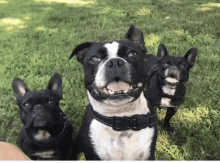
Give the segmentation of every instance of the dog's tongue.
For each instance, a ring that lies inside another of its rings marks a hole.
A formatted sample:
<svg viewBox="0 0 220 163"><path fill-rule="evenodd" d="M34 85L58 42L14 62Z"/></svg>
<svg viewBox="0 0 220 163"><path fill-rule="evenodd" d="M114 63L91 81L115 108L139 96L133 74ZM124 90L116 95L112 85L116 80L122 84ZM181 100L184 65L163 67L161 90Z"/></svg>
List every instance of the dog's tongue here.
<svg viewBox="0 0 220 163"><path fill-rule="evenodd" d="M177 79L168 77L167 76L166 81L167 81L171 83L178 83L179 81Z"/></svg>
<svg viewBox="0 0 220 163"><path fill-rule="evenodd" d="M129 89L130 87L130 85L122 81L116 82L118 81L114 81L112 82L107 85L107 89L114 91L116 91L125 90L125 91Z"/></svg>

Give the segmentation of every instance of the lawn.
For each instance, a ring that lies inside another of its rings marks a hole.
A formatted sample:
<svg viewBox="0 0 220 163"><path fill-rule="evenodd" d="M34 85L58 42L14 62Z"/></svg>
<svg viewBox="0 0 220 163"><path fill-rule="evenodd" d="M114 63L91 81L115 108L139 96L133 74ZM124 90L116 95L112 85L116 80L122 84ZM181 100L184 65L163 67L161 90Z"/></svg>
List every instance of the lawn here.
<svg viewBox="0 0 220 163"><path fill-rule="evenodd" d="M175 128L172 137L160 128L165 115L165 109L158 110L159 130L155 156L157 160L220 160L220 27L220 0L214 0L107 0L33 0L0 0L0 120L0 140L9 142L15 144L21 124L18 113L19 107L13 103L12 80L16 77L23 79L31 90L36 90L45 89L51 76L57 72L63 77L63 99L60 103L61 108L68 116L74 127L74 131L78 130L86 107L88 103L86 92L83 86L84 75L82 65L78 63L75 57L69 61L68 59L74 47L82 42L91 41L105 41L115 40L123 38L129 27L130 23L142 30L144 34L146 46L149 53L156 54L159 43L165 44L168 48L170 55L176 56L178 55L183 56L190 47L198 47L198 55L195 66L191 71L186 98L184 103L180 106L178 111L171 121L171 125Z"/></svg>

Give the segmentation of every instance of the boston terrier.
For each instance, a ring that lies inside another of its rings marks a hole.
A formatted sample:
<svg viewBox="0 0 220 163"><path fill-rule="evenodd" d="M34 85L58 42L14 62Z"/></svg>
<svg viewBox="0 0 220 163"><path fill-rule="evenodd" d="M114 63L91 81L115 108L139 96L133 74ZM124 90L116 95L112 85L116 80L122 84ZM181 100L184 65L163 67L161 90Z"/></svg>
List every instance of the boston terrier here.
<svg viewBox="0 0 220 163"><path fill-rule="evenodd" d="M194 65L196 58L197 52L197 48L192 48L186 53L184 57L178 56L169 56L167 50L165 46L161 44L158 49L157 57L151 54L147 54L145 62L146 66L146 70L148 73L148 81L146 87L146 97L149 103L154 107L166 107L167 111L163 126L169 133L173 133L173 129L171 127L169 122L170 120L177 110L177 106L183 103L184 98L186 91L186 83L189 77L189 71Z"/></svg>
<svg viewBox="0 0 220 163"><path fill-rule="evenodd" d="M88 160L147 160L154 159L154 153L156 144L157 130L157 119L152 107L150 106L145 97L143 91L145 83L146 73L144 67L144 56L146 52L143 33L132 24L124 39L118 41L104 42L88 42L78 45L73 51L69 59L70 59L76 54L78 61L83 64L85 76L84 84L88 95L89 103L84 116L82 124L74 141L73 146L78 148L73 149L73 155L76 154L75 159L79 153L84 152L85 158Z"/></svg>
<svg viewBox="0 0 220 163"><path fill-rule="evenodd" d="M23 124L23 126L20 131L18 141L19 146L25 154L33 160L63 160L70 159L71 153L71 149L73 128L71 124L62 111L59 106L59 102L62 98L62 81L61 77L56 73L50 80L48 86L46 90L33 91L29 91L28 87L26 86L25 82L18 78L15 78L12 85L13 89L15 103L19 106L20 110L20 118Z"/></svg>

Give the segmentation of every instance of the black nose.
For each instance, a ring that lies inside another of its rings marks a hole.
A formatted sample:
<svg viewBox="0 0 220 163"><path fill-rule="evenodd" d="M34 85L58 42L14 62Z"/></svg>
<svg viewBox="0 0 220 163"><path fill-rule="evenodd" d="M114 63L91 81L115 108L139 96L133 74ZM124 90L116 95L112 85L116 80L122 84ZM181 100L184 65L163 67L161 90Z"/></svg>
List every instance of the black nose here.
<svg viewBox="0 0 220 163"><path fill-rule="evenodd" d="M174 70L173 71L177 70L177 67L175 66L170 66L170 70Z"/></svg>
<svg viewBox="0 0 220 163"><path fill-rule="evenodd" d="M34 108L35 111L41 111L42 109L42 105L36 105Z"/></svg>
<svg viewBox="0 0 220 163"><path fill-rule="evenodd" d="M109 60L106 64L107 67L113 68L117 68L122 66L126 63L121 59L119 58L117 58Z"/></svg>

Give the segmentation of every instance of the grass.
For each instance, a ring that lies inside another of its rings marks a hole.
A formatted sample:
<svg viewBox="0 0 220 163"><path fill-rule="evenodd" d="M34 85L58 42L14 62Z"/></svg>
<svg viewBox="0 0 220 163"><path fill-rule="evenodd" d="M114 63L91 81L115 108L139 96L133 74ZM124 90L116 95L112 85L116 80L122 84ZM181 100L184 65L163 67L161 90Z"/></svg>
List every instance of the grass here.
<svg viewBox="0 0 220 163"><path fill-rule="evenodd" d="M185 100L172 120L171 124L174 128L174 134L170 137L159 125L159 130L156 151L156 160L220 160L220 79L220 53L220 5L219 0L127 0L120 1L112 0L105 1L103 0L71 0L67 1L63 0L0 0L0 113L0 140L16 144L18 134L21 124L18 114L19 109L13 102L13 95L11 86L13 78L18 77L23 79L31 90L38 90L46 88L48 82L51 76L57 71L63 78L63 99L60 104L61 108L69 117L76 131L78 130L87 104L87 98L86 91L83 86L84 75L82 65L76 61L76 57L69 61L68 58L75 46L83 42L90 41L100 41L115 40L123 38L129 27L130 22L143 31L148 52L155 54L160 43L165 44L168 48L171 55L179 55L183 56L190 47L198 47L198 56L195 67L191 70L188 91ZM158 118L160 122L164 119L165 113L165 108L158 111Z"/></svg>

